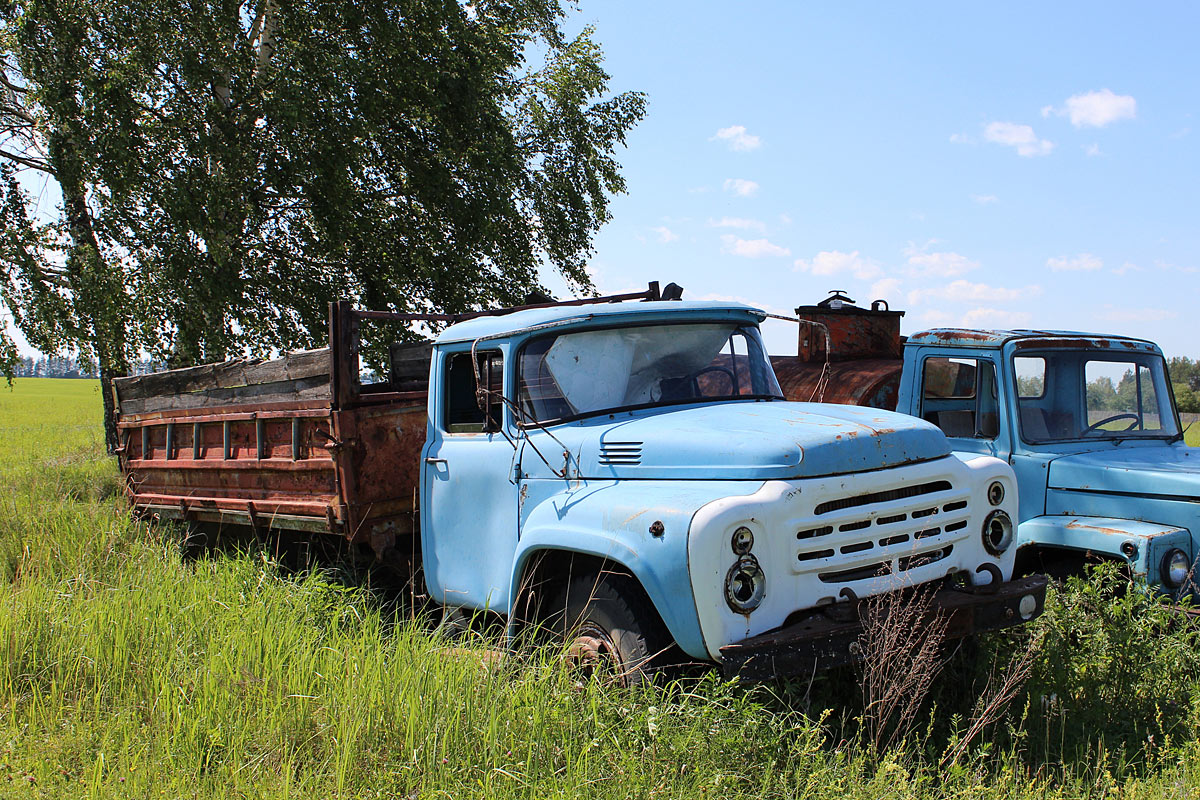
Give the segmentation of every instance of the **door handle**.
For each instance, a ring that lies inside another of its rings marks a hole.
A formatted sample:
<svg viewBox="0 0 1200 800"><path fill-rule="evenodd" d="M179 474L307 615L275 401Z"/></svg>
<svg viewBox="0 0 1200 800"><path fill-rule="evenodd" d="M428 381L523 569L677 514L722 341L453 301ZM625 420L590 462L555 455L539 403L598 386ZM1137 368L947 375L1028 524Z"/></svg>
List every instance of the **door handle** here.
<svg viewBox="0 0 1200 800"><path fill-rule="evenodd" d="M444 458L428 457L424 459L425 463L431 465L446 464L449 462Z"/></svg>

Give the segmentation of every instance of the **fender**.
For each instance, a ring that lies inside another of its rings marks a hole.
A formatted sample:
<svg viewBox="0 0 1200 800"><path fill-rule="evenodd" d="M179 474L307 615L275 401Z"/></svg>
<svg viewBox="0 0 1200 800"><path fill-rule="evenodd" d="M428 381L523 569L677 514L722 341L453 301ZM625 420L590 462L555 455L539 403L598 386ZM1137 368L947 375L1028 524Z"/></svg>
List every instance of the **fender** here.
<svg viewBox="0 0 1200 800"><path fill-rule="evenodd" d="M1162 560L1170 549L1179 548L1193 558L1191 534L1186 528L1119 518L1079 516L1053 516L1047 515L1033 518L1018 525L1018 541L1021 548L1036 546L1103 554L1127 562L1136 578L1146 580L1151 586L1160 582L1159 574Z"/></svg>
<svg viewBox="0 0 1200 800"><path fill-rule="evenodd" d="M650 481L589 481L577 483L528 509L513 562L511 603L517 603L517 590L530 558L542 551L564 551L603 558L622 565L640 582L677 645L692 657L708 660L689 574L687 541L692 518L698 509L718 498L752 493L760 488L762 481Z"/></svg>

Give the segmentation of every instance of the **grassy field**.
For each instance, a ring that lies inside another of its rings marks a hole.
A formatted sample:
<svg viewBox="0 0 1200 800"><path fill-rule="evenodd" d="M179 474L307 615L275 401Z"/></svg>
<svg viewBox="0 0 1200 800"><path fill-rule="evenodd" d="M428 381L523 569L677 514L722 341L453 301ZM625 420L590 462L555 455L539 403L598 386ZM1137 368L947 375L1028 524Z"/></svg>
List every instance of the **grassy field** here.
<svg viewBox="0 0 1200 800"><path fill-rule="evenodd" d="M97 386L92 382L22 379L0 393L0 798L135 798L793 797L852 798L909 797L1061 797L1200 798L1200 633L1140 593L1111 594L1080 580L1053 594L1039 623L1016 634L990 636L959 653L941 675L898 747L874 748L855 672L842 671L802 683L746 688L705 676L633 692L579 681L550 654L489 660L482 646L445 641L384 596L324 572L286 575L261 552L183 558L176 531L129 520L114 465L102 453ZM970 733L990 674L1032 647L1036 655L1029 680L992 724Z"/></svg>

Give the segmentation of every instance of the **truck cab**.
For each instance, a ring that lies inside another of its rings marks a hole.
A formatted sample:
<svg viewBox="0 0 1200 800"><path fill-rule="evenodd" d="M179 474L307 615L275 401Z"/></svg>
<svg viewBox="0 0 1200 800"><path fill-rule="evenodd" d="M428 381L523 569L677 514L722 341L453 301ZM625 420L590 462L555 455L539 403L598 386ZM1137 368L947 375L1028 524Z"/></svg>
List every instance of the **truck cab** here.
<svg viewBox="0 0 1200 800"><path fill-rule="evenodd" d="M834 605L842 612L871 595L957 580L962 591L983 591L967 629L1019 623L1041 612L1041 583L1012 583L1012 536L1018 492L1011 468L986 453L953 456L945 436L931 423L891 412L785 401L757 329L764 312L730 303L664 301L530 310L454 324L433 342L426 441L422 454L420 532L425 580L432 598L447 606L499 612L511 625L548 609L595 623L583 646L623 662L673 643L689 658L720 663L736 671L772 674L851 660L856 633L831 633ZM609 604L602 623L590 617L583 596L590 593ZM643 642L624 654L622 638Z"/></svg>
<svg viewBox="0 0 1200 800"><path fill-rule="evenodd" d="M1174 596L1190 594L1200 542L1200 453L1185 445L1163 354L1154 343L1134 338L1061 331L935 329L907 338L897 410L936 424L958 449L1008 460L1016 472L1020 506L1017 538L1022 568L1068 566L1087 556L1117 560L1149 585Z"/></svg>

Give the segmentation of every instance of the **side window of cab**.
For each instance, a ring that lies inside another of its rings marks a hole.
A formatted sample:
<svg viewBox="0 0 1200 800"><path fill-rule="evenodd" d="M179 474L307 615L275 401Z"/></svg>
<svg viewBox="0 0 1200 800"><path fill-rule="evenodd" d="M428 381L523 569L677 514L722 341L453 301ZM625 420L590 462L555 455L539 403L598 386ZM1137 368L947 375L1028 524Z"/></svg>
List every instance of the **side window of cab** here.
<svg viewBox="0 0 1200 800"><path fill-rule="evenodd" d="M991 360L963 357L931 356L923 361L921 418L938 426L948 437L962 438L995 439L999 432L998 400L995 365Z"/></svg>
<svg viewBox="0 0 1200 800"><path fill-rule="evenodd" d="M500 351L484 351L477 353L479 383L489 389L489 395L484 408L480 407L476 393L476 379L469 352L448 355L444 377L444 429L449 434L487 433L498 430L502 419L503 361Z"/></svg>

